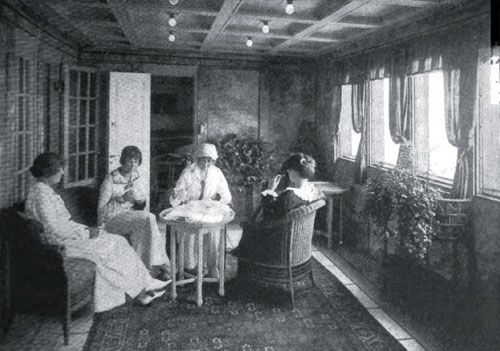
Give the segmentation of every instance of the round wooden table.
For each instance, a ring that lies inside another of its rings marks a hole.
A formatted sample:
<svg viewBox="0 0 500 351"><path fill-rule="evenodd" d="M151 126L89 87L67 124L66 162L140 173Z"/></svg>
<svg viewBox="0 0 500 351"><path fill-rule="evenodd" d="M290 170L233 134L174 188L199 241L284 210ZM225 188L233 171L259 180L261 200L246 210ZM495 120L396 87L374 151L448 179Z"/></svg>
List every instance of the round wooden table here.
<svg viewBox="0 0 500 351"><path fill-rule="evenodd" d="M343 244L343 225L342 221L343 203L343 195L348 192L351 188L332 182L318 181L316 182L310 182L313 184L321 191L323 192L326 198L327 204L327 216L326 220L327 234L327 246L329 249L333 247L333 233L332 229L333 213L333 203L334 197L338 197L339 201L339 244Z"/></svg>
<svg viewBox="0 0 500 351"><path fill-rule="evenodd" d="M177 295L176 287L195 282L197 285L197 305L201 306L203 302L202 291L202 282L219 282L219 295L224 296L224 283L226 226L234 217L235 213L231 210L226 213L221 221L215 222L202 222L204 221L189 222L183 219L164 220L170 228L170 253L172 272L177 272L176 253L177 241L179 245L179 280L177 280L176 274L172 274L172 299L176 299ZM220 232L220 237L218 249L218 260L219 272L218 277L203 277L203 237L212 233L216 233ZM197 275L193 276L184 272L184 235L195 235L198 242Z"/></svg>

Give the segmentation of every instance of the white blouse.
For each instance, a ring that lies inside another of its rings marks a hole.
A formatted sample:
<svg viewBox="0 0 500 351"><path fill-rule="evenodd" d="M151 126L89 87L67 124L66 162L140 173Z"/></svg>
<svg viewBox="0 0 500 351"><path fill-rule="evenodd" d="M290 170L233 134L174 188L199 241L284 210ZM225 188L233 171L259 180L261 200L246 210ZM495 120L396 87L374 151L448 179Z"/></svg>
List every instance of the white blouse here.
<svg viewBox="0 0 500 351"><path fill-rule="evenodd" d="M51 186L40 182L36 182L29 192L25 204L25 210L27 215L40 221L44 226L44 234L49 244L63 244L69 240L76 240L89 239L89 230L87 226L78 223L71 220L71 216L66 207L63 200L54 190Z"/></svg>
<svg viewBox="0 0 500 351"><path fill-rule="evenodd" d="M182 172L176 184L175 190L178 194L175 198L171 196L170 201L173 207L189 200L199 200L202 193L202 173L195 163L186 167ZM202 199L210 199L216 194L221 195L220 202L226 204L232 201L232 197L227 182L221 170L217 166L210 165L207 170Z"/></svg>
<svg viewBox="0 0 500 351"><path fill-rule="evenodd" d="M98 207L98 225L102 225L109 219L115 215L124 211L129 210L133 207L134 203L129 201L123 201L122 198L125 192L133 188L135 193L135 198L140 201L145 200L146 199L145 192L140 175L136 170L132 175L130 181L123 176L118 170L114 170L106 176L100 188L100 191Z"/></svg>

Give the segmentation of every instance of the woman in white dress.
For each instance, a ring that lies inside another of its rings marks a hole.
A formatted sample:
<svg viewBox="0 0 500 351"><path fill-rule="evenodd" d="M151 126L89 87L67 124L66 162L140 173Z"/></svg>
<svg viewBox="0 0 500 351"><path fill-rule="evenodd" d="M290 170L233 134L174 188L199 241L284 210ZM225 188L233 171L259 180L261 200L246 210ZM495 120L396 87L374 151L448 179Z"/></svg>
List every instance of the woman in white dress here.
<svg viewBox="0 0 500 351"><path fill-rule="evenodd" d="M167 283L151 277L148 271L140 259L124 238L96 228L91 228L73 221L60 196L54 191L53 186L59 183L63 174L63 162L59 155L52 153L43 153L36 158L30 171L36 180L27 197L25 207L27 215L41 222L44 227L44 234L49 243L64 246L68 257L74 257L88 259L96 264L96 278L94 290L94 306L95 312L101 312L109 310L126 302L126 295L137 300L141 305L148 305L156 298L164 294Z"/></svg>
<svg viewBox="0 0 500 351"><path fill-rule="evenodd" d="M198 144L193 154L195 162L184 169L181 174L173 190L173 194L169 199L172 206L177 206L192 200L217 200L224 204L231 203L232 197L227 182L221 170L213 164L218 157L215 145L211 144ZM204 265L208 270L208 276L217 277L217 262L218 258L217 254L220 237L220 233L211 233L208 237L208 242L204 243ZM198 248L198 243L194 236L185 236L184 243L185 250L184 259L184 266L188 272L195 272Z"/></svg>
<svg viewBox="0 0 500 351"><path fill-rule="evenodd" d="M137 207L145 208L146 197L138 167L142 162L142 154L137 146L126 146L122 151L120 159L121 166L107 175L101 186L98 207L98 226L103 225L107 231L129 237L133 248L141 258L148 269L157 268L167 276L170 270L170 262L166 253L165 233L160 233L155 215L147 211L133 209Z"/></svg>

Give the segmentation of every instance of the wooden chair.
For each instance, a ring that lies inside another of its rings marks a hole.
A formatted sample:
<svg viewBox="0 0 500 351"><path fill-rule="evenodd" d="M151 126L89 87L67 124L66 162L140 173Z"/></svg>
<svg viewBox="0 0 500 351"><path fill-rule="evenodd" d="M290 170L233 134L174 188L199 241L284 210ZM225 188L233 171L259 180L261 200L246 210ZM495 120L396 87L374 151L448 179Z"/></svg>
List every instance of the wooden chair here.
<svg viewBox="0 0 500 351"><path fill-rule="evenodd" d="M466 244L466 234L469 223L469 217L471 205L471 199L445 199L447 198L438 200L435 218L437 234L434 240L438 241L451 243L453 248L453 276L454 284L458 282L459 259L458 248L458 244Z"/></svg>
<svg viewBox="0 0 500 351"><path fill-rule="evenodd" d="M282 219L270 222L262 222L253 226L243 225L243 235L238 252L238 278L253 282L279 286L288 285L292 303L292 307L295 307L294 287L293 283L309 275L314 286L314 280L311 266L312 248L312 238L316 211L325 205L325 200L321 199L291 211Z"/></svg>
<svg viewBox="0 0 500 351"><path fill-rule="evenodd" d="M8 277L8 290L6 294L11 298L9 320L16 311L32 311L49 310L60 316L63 328L64 344L68 346L71 314L93 302L96 268L94 263L86 259L67 257L65 251L64 246L48 244L43 233L44 228L40 222L30 218L20 211L25 206L21 205L2 210L0 214L0 233L3 243L7 245L7 256L8 267L2 267ZM67 204L68 209L74 218L81 223L95 225L96 218L97 190L85 187L78 187L62 190L61 195Z"/></svg>

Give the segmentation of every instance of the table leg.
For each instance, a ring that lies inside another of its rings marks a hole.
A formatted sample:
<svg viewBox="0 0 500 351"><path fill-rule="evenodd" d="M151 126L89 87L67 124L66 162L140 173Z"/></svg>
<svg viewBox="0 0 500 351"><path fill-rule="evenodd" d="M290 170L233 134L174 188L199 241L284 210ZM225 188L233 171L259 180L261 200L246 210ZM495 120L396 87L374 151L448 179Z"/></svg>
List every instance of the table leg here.
<svg viewBox="0 0 500 351"><path fill-rule="evenodd" d="M181 235L181 237L179 241L179 281L180 281L184 280L185 276L185 271L184 273L185 268L184 263L184 258L185 252L184 239L185 239L183 235Z"/></svg>
<svg viewBox="0 0 500 351"><path fill-rule="evenodd" d="M343 204L342 195L339 195L339 244L342 245L343 243L343 225L342 220Z"/></svg>
<svg viewBox="0 0 500 351"><path fill-rule="evenodd" d="M176 299L177 296L176 291L176 232L173 227L170 227L170 253L171 257L172 279L171 285L172 295L172 299Z"/></svg>
<svg viewBox="0 0 500 351"><path fill-rule="evenodd" d="M197 238L198 236L198 253L197 268L198 266L197 275L197 306L201 306L203 301L202 298L202 293L203 271L203 235L202 233L198 233Z"/></svg>
<svg viewBox="0 0 500 351"><path fill-rule="evenodd" d="M333 197L331 196L327 196L326 201L327 199L327 219L326 217L327 225L327 248L330 249L333 247L333 234L332 230L333 212Z"/></svg>
<svg viewBox="0 0 500 351"><path fill-rule="evenodd" d="M224 285L225 263L225 258L226 236L226 226L225 224L221 230L220 229L220 234L221 236L219 242L219 294L220 296L224 296L225 291L224 290Z"/></svg>

